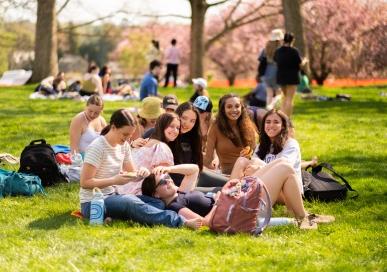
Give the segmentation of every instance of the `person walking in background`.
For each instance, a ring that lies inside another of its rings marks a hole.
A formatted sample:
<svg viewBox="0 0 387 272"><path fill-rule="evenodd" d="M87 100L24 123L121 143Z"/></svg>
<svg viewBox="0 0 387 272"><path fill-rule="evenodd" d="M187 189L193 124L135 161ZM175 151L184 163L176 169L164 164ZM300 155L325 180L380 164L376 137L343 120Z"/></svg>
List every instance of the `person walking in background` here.
<svg viewBox="0 0 387 272"><path fill-rule="evenodd" d="M274 29L271 33L270 39L267 43L259 58L259 62L263 62L265 57L266 64L265 71L263 77L263 82L265 83L266 91L266 106L269 110L274 107L273 98L280 94L280 88L277 82L277 65L274 59L274 55L276 51L280 46L283 39L284 35L281 29Z"/></svg>
<svg viewBox="0 0 387 272"><path fill-rule="evenodd" d="M142 100L147 97L150 96L158 96L158 83L157 79L160 74L161 68L161 62L157 60L154 60L150 62L149 67L149 72L145 74L140 86L140 100Z"/></svg>
<svg viewBox="0 0 387 272"><path fill-rule="evenodd" d="M284 45L277 49L274 55L274 60L277 64L278 68L277 75L277 81L279 85L281 85L284 97L282 102L281 109L286 114L290 117L293 111L293 103L294 97L297 87L300 82L299 75L300 70L300 66L303 65L306 60L302 60L300 55L297 49L293 47L294 39L294 35L289 32L284 35Z"/></svg>
<svg viewBox="0 0 387 272"><path fill-rule="evenodd" d="M171 74L172 73L174 80L174 87L178 86L177 85L178 68L180 61L180 51L176 46L177 42L176 39L172 39L171 42L171 47L169 47L166 51L165 55L167 66L167 71L165 77L165 82L164 87L167 87L169 82L169 78Z"/></svg>

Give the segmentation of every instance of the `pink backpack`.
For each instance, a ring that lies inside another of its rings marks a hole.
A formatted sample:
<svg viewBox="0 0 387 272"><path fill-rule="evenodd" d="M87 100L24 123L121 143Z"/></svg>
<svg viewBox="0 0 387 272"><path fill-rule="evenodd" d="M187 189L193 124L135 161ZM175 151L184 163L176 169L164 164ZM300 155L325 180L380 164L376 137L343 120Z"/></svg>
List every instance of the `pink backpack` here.
<svg viewBox="0 0 387 272"><path fill-rule="evenodd" d="M270 197L264 184L259 178L248 176L250 177L245 177L240 180L234 179L227 182L222 189L213 214L210 224L210 230L220 233L240 233L238 232L249 233L255 235L260 235L263 231L269 222L272 212ZM262 226L258 225L259 217L264 217Z"/></svg>

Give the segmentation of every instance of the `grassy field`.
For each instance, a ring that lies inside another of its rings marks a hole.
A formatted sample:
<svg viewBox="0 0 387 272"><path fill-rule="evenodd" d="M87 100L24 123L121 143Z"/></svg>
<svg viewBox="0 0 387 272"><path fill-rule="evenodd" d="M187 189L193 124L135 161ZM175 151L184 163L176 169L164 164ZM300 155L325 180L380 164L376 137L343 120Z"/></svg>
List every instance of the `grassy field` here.
<svg viewBox="0 0 387 272"><path fill-rule="evenodd" d="M335 203L306 203L307 209L313 212L336 215L336 222L329 225L319 225L318 231L303 231L291 226L269 228L261 237L216 235L205 229L196 232L185 229L171 229L164 227L145 227L128 222L115 221L111 226L93 227L69 215L71 211L78 209L78 196L79 184L63 184L47 189L47 196L5 198L0 200L0 257L1 271L226 271L329 271L386 271L387 245L386 241L387 189L387 97L380 96L381 88L369 87L365 88L316 89L322 95L333 96L337 93L352 94L352 102L317 102L296 100L295 113L293 119L296 129L296 136L300 143L303 157L307 159L317 154L321 161L328 161L347 178L360 195L356 200L350 199ZM68 144L68 130L70 119L84 107L84 103L73 101L29 100L28 96L33 90L32 86L16 88L0 88L0 153L6 152L19 156L24 146L34 139L44 138L51 144ZM133 102L107 102L104 114L107 120L114 109L137 105ZM175 92L182 102L192 94L191 89L168 89L161 93ZM209 90L216 104L219 97L229 89ZM275 211L275 215L282 215L282 207ZM244 89L234 91L242 94L247 93Z"/></svg>

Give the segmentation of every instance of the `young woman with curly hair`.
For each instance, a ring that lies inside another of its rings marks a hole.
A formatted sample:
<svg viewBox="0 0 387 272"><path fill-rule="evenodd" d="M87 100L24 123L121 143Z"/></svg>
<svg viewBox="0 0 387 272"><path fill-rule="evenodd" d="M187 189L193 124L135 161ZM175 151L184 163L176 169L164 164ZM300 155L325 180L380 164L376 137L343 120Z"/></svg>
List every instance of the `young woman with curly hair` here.
<svg viewBox="0 0 387 272"><path fill-rule="evenodd" d="M250 157L256 146L257 135L256 128L250 119L246 109L239 96L232 94L226 94L219 101L219 112L215 121L209 128L208 137L206 147L206 153L204 157L204 166L213 169L217 168L217 164L214 160L214 150L217 153L219 160L221 170L223 174L230 174L237 158L241 156Z"/></svg>

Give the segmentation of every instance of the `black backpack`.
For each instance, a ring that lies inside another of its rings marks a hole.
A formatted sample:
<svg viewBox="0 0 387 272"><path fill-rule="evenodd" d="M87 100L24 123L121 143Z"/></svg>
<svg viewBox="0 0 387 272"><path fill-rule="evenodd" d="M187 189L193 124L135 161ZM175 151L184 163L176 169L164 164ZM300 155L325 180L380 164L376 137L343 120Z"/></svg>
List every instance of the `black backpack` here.
<svg viewBox="0 0 387 272"><path fill-rule="evenodd" d="M61 173L55 157L55 153L51 146L43 139L42 139L32 141L29 145L25 147L21 154L20 159L20 167L18 171L19 172L36 175L40 177L43 186L49 186L67 180Z"/></svg>
<svg viewBox="0 0 387 272"><path fill-rule="evenodd" d="M312 168L310 172L308 171L309 167L305 170L302 171L302 180L304 189L304 193L305 199L310 200L318 200L326 202L334 201L338 200L342 200L346 198L348 190L356 193L354 197L358 197L357 191L352 188L344 177L335 171L330 164L326 163L322 163L317 166ZM324 168L328 170L341 180L345 184L342 184L329 173L323 170Z"/></svg>

